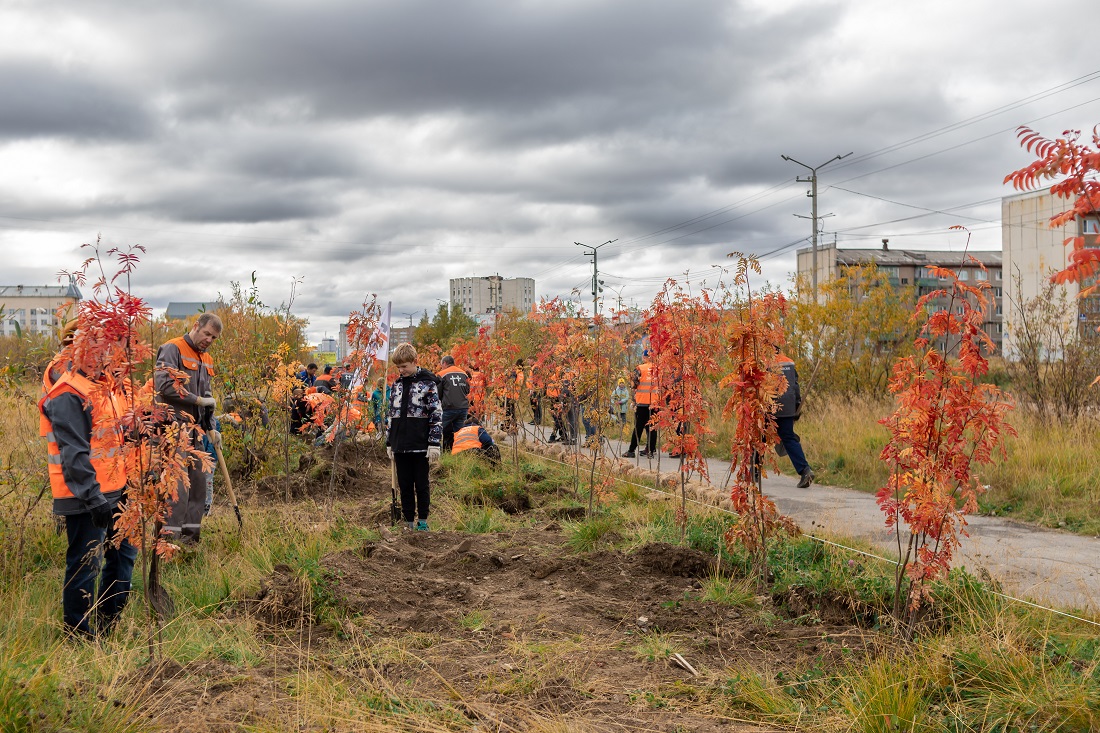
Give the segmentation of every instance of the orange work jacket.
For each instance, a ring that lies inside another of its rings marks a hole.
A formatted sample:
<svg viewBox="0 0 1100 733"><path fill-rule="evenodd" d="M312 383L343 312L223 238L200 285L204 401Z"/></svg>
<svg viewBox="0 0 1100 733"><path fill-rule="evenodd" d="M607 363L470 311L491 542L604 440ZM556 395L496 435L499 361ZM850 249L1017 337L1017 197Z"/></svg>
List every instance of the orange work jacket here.
<svg viewBox="0 0 1100 733"><path fill-rule="evenodd" d="M91 460L101 492L105 494L121 490L126 482L126 475L121 436L117 430L105 430L101 427L123 413L123 406L118 402L116 394L107 395L105 390L97 390L91 381L84 376L74 372L67 372L54 382L52 387L39 402L40 416L40 434L47 439L48 469L53 499L76 498L65 481L61 461L60 450L55 438L52 423L45 414L45 407L48 401L66 392L76 394L86 403L91 399L92 411Z"/></svg>
<svg viewBox="0 0 1100 733"><path fill-rule="evenodd" d="M211 378L214 374L213 359L208 353L204 352L200 354L194 350L183 336L171 339L168 343L175 345L179 349L181 356L181 363L185 370L193 372L197 372L202 364Z"/></svg>

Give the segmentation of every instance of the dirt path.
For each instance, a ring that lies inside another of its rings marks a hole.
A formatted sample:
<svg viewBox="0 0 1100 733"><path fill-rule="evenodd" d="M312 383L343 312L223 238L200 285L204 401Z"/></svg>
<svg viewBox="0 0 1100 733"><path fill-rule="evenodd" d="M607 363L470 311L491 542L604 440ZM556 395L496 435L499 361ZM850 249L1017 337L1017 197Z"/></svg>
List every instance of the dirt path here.
<svg viewBox="0 0 1100 733"><path fill-rule="evenodd" d="M1000 583L1005 593L1037 602L1064 608L1077 608L1100 612L1100 540L993 517L973 516L968 518L970 537L964 539L958 565L984 576L983 571ZM876 545L893 557L897 555L896 538L884 527L884 517L871 494L854 490L815 484L810 490L797 489L797 477L778 475L764 479L764 492L808 534L822 533L864 539ZM709 459L708 464L713 482L721 486L731 467L728 461ZM674 470L675 461L664 454L660 460L661 471ZM639 465L656 469L658 460L638 458ZM616 451L625 451L626 445L611 441Z"/></svg>

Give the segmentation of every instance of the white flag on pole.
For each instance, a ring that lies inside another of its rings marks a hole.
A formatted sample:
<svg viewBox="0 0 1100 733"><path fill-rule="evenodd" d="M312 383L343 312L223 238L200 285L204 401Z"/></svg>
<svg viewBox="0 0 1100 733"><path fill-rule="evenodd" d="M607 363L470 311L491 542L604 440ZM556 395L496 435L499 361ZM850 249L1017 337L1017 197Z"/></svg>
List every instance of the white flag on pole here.
<svg viewBox="0 0 1100 733"><path fill-rule="evenodd" d="M390 343L390 333L392 310L392 301L388 301L385 309L382 314L378 328L378 332L381 337L382 342L377 348L375 352L375 358L384 363L388 362L391 344Z"/></svg>
<svg viewBox="0 0 1100 733"><path fill-rule="evenodd" d="M375 330L374 336L371 340L379 343L365 346L361 349L363 356L362 362L353 379L352 388L365 386L365 382L369 377L372 368L376 360L382 362L381 372L385 372L385 365L388 361L390 349L390 328L392 308L392 302L387 302L387 306L381 315L379 322Z"/></svg>

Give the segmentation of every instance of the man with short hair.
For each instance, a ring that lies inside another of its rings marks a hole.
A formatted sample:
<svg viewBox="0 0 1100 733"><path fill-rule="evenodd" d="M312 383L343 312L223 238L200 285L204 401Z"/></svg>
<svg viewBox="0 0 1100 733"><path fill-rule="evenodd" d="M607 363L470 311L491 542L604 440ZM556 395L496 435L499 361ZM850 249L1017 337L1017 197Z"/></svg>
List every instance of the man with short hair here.
<svg viewBox="0 0 1100 733"><path fill-rule="evenodd" d="M442 450L447 451L453 446L455 433L465 424L469 408L469 397L470 387L468 374L456 366L454 358L446 354L441 360L440 384L439 389L442 411Z"/></svg>
<svg viewBox="0 0 1100 733"><path fill-rule="evenodd" d="M215 314L203 312L186 335L172 339L160 347L157 355L154 382L157 400L167 405L177 423L193 424L203 429L216 447L221 444L221 434L214 427L214 410L216 403L212 395L213 361L207 350L222 333L222 322ZM178 500L173 503L164 529L174 538L193 544L199 541L202 519L204 512L206 481L201 466L193 459L189 462L188 479L178 484ZM203 437L196 431L194 437L194 447L201 449ZM180 372L186 377L181 380L177 379Z"/></svg>
<svg viewBox="0 0 1100 733"><path fill-rule="evenodd" d="M332 373L332 365L325 364L323 374L315 378L314 386L317 392L323 394L333 394L334 380L334 376Z"/></svg>
<svg viewBox="0 0 1100 733"><path fill-rule="evenodd" d="M317 376L317 370L318 368L316 363L309 363L306 368L297 374L297 378L303 385L306 388L314 386Z"/></svg>

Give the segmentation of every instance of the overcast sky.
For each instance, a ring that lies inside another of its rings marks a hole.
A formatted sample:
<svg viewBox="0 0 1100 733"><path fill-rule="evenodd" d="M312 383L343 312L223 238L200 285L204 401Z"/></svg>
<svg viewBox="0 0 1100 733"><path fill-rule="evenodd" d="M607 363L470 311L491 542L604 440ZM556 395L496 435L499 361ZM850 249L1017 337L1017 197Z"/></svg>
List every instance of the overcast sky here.
<svg viewBox="0 0 1100 733"><path fill-rule="evenodd" d="M133 289L158 309L171 300L210 300L256 271L262 299L278 305L300 277L294 310L311 321L311 337L331 334L369 292L393 301L395 314L433 309L448 295L448 277L494 274L534 277L539 297L588 291L591 266L574 242L618 241L599 250L606 294L645 306L666 277L704 278L734 249L761 255L769 278L781 283L794 268L794 250L808 242L810 205L800 166L781 160L781 153L813 166L850 151L854 155L821 169L819 189L825 241L864 247L962 248L965 235L947 230L954 223L973 229L972 249L999 249L1001 179L1029 160L1015 142L1014 127L1027 123L1050 135L1100 122L1100 57L1089 37L1073 30L1095 20L1095 0L1051 0L1041 5L985 0L916 2L752 0L291 0L137 3L118 0L0 0L0 285L55 283L57 271L79 266L79 246L101 234L107 244L147 246Z"/></svg>

